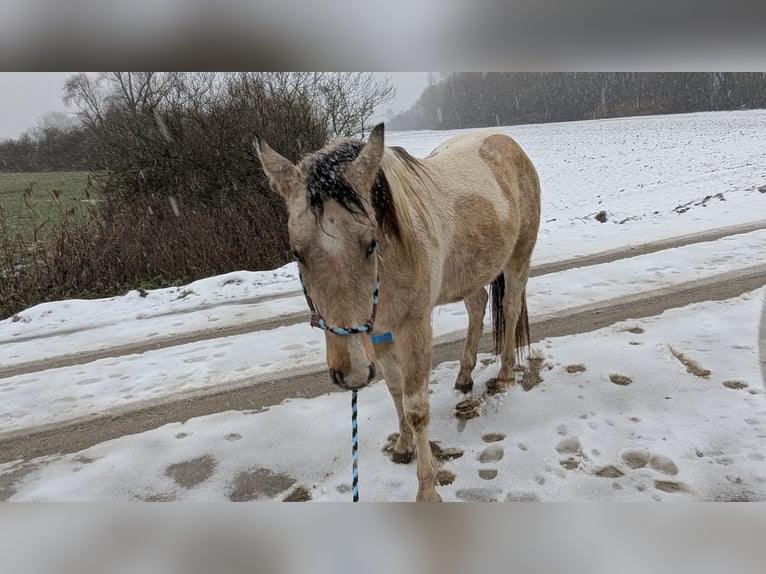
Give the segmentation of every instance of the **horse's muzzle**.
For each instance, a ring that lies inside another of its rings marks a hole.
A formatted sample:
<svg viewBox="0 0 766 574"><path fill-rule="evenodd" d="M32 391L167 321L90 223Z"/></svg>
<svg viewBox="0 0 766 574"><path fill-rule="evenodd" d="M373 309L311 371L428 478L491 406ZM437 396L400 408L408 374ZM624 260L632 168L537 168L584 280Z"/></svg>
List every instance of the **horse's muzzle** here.
<svg viewBox="0 0 766 574"><path fill-rule="evenodd" d="M369 365L368 378L362 384L352 385L348 382L340 371L334 369L330 369L330 374L332 382L337 386L345 390L355 390L363 388L371 382L375 376L376 372L374 363Z"/></svg>

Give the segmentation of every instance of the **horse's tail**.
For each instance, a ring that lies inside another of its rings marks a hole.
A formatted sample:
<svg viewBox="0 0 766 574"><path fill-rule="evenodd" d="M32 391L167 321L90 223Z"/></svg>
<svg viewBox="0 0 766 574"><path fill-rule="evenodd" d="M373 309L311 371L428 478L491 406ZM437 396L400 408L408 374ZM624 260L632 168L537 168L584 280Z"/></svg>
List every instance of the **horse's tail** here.
<svg viewBox="0 0 766 574"><path fill-rule="evenodd" d="M505 280L502 271L495 280L491 283L490 288L492 307L491 313L492 317L492 322L494 346L494 354L500 354L503 348L505 339L505 319L503 311L503 301L505 293Z"/></svg>
<svg viewBox="0 0 766 574"><path fill-rule="evenodd" d="M506 325L503 310L503 301L505 294L505 282L504 275L501 273L492 283L490 287L492 306L492 318L494 349L495 354L501 354L504 345ZM517 320L514 337L517 360L521 360L522 348L528 348L531 342L527 307L526 300L526 291L522 292L521 307Z"/></svg>
<svg viewBox="0 0 766 574"><path fill-rule="evenodd" d="M517 362L520 362L522 358L522 349L528 349L531 343L526 298L526 290L522 291L521 308L517 321L515 333L515 347Z"/></svg>

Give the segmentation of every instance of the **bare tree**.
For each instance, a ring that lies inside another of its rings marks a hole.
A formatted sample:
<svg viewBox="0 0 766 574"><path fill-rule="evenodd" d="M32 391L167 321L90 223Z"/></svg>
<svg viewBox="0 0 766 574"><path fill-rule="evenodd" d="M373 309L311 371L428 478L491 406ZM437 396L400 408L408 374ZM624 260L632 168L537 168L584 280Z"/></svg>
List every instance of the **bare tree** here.
<svg viewBox="0 0 766 574"><path fill-rule="evenodd" d="M243 84L256 82L267 87L268 92L281 102L294 101L298 96L309 100L319 120L325 122L331 136L365 136L377 108L393 101L396 91L389 78L381 78L373 73L346 72L340 73L312 72L284 72L229 74L200 73L195 74L145 72L106 72L93 75L77 74L68 79L65 85L64 103L77 109L77 114L85 126L93 127L102 122L108 109L116 107L133 115L158 109L169 99L184 100L188 103L198 102L203 95L210 95L217 89L221 89L234 78Z"/></svg>
<svg viewBox="0 0 766 574"><path fill-rule="evenodd" d="M60 111L49 111L42 116L37 122L32 131L33 135L38 138L48 130L54 129L64 133L69 132L80 126L79 122L74 115Z"/></svg>
<svg viewBox="0 0 766 574"><path fill-rule="evenodd" d="M276 134L275 144L297 156L315 148L315 136L283 142L280 134L297 133L317 135L315 124L325 125L327 136L364 136L377 109L393 99L396 92L389 79L369 73L270 72L246 73L104 72L97 74L77 74L66 81L64 102L75 109L82 124L91 130L101 157L96 159L104 167L114 168L130 158L134 172L145 176L146 169L158 164L158 148L158 135L165 140L184 139L189 144L189 135L194 129L206 146L218 146L221 152L232 143L226 140L226 130L219 130L216 121L226 123L231 137L240 137L245 128L262 133L269 123L275 124L267 130ZM240 126L233 125L237 116L224 111L238 110ZM189 156L190 150L176 147L175 153ZM190 144L198 148L199 140Z"/></svg>
<svg viewBox="0 0 766 574"><path fill-rule="evenodd" d="M269 87L270 92L289 102L298 95L309 99L319 119L326 123L330 137L343 136L363 136L371 126L371 120L377 108L391 102L397 92L388 78L380 78L373 73L345 72L341 73L313 72L276 72L260 74L261 78Z"/></svg>
<svg viewBox="0 0 766 574"><path fill-rule="evenodd" d="M312 82L314 101L319 113L327 123L330 133L335 136L363 136L371 126L370 121L378 107L390 103L396 95L396 90L388 78L382 79L371 73L315 73Z"/></svg>
<svg viewBox="0 0 766 574"><path fill-rule="evenodd" d="M76 112L83 124L89 127L93 127L103 120L106 92L103 82L104 74L100 74L96 76L90 76L85 73L77 73L66 80L64 87L64 95L63 100L66 106L74 106L78 111Z"/></svg>

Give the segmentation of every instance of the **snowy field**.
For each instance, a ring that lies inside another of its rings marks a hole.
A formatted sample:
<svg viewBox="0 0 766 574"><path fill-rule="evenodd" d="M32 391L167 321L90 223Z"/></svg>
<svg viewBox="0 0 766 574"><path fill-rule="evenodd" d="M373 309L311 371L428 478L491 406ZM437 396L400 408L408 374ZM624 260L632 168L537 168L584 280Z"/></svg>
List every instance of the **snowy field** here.
<svg viewBox="0 0 766 574"><path fill-rule="evenodd" d="M766 110L660 116L505 127L498 130L513 137L527 153L539 172L542 190L542 225L532 262L540 263L632 244L766 217L766 206L757 189L766 183ZM401 145L418 157L425 156L442 140L459 132L419 132L389 133L387 140L388 145ZM609 224L592 226L592 219L601 209L607 212Z"/></svg>
<svg viewBox="0 0 766 574"><path fill-rule="evenodd" d="M519 385L501 397L481 398L484 382L497 372L491 356L483 357L476 375L475 418L464 422L452 413L460 397L451 390L458 364L440 364L432 379L432 438L456 457L443 464L454 480L438 490L446 500L766 500L766 404L758 357L758 325L764 289L728 301L703 303L581 335L548 339L537 345L533 370L539 368L542 381L526 393ZM323 365L324 336L295 317L306 311L293 264L272 272L238 272L199 281L187 286L94 301L65 301L42 304L0 323L0 370L82 353L253 323L253 332L204 340L58 368L0 377L0 436L180 396L267 380L270 375L319 370ZM534 263L542 264L665 238L766 219L766 143L766 111L742 111L500 128L521 143L539 170L543 190L542 225ZM291 400L262 412L230 411L103 443L76 454L0 464L0 496L15 500L279 500L299 486L315 500L349 500L349 394L335 394L308 400ZM528 292L531 318L765 264L766 231L755 231L613 262L532 277ZM393 465L381 451L397 425L392 402L382 381L360 393L362 499L367 500L411 500L416 490L414 466ZM392 132L386 140L422 157L452 132ZM467 322L460 304L438 308L433 315L436 336L457 339ZM691 374L672 351L697 361L707 376ZM287 326L258 330L258 322L286 319ZM627 386L613 383L611 374L631 379ZM601 209L607 212L606 224L593 219ZM583 372L568 373L565 366L583 365Z"/></svg>

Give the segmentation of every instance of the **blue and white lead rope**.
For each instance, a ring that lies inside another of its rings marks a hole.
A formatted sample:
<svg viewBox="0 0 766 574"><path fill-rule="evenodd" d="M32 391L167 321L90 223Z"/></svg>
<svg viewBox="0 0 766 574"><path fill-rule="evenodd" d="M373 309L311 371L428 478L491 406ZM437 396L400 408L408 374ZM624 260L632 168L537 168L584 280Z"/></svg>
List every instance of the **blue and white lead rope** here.
<svg viewBox="0 0 766 574"><path fill-rule="evenodd" d="M358 502L359 498L358 477L359 479L358 464L358 438L357 415L357 390L352 390L352 466L353 470L352 477L352 484L353 502Z"/></svg>

